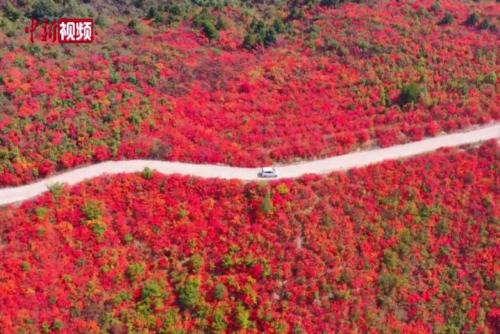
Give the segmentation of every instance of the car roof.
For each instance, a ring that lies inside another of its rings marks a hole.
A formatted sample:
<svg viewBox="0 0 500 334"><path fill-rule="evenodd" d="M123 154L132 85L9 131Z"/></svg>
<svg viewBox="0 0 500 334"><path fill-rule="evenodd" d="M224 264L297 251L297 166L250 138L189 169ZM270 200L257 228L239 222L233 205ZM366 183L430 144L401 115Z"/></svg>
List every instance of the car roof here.
<svg viewBox="0 0 500 334"><path fill-rule="evenodd" d="M263 167L262 170L264 172L273 172L275 171L274 167Z"/></svg>

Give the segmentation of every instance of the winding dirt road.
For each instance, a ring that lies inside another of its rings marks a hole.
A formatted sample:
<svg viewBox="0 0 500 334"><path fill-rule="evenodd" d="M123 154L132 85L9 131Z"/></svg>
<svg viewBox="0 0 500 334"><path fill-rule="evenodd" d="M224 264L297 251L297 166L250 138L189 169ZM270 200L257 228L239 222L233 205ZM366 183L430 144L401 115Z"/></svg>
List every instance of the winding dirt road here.
<svg viewBox="0 0 500 334"><path fill-rule="evenodd" d="M217 165L196 164L176 162L148 160L125 160L123 161L109 161L72 170L45 179L35 183L17 187L5 188L0 189L0 205L18 202L34 197L46 191L49 186L55 183L65 183L70 185L78 183L84 180L107 174L129 173L140 172L148 167L164 174L175 174L188 175L205 178L215 178L248 180L258 180L258 168L246 168ZM361 167L391 159L400 159L432 151L444 147L451 147L481 142L487 140L500 138L500 123L493 123L486 126L467 131L442 135L415 142L384 148L355 152L339 156L277 167L279 178L296 178L306 174L325 174L336 171L346 170L352 168Z"/></svg>

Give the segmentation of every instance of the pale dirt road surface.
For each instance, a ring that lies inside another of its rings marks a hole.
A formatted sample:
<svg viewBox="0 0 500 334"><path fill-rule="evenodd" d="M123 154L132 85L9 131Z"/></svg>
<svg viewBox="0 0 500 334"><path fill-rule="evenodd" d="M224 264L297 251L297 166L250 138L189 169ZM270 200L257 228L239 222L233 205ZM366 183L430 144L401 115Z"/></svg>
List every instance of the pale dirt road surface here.
<svg viewBox="0 0 500 334"><path fill-rule="evenodd" d="M84 180L104 175L140 172L148 167L164 174L174 174L187 175L204 178L241 179L246 181L261 180L257 175L259 168L246 168L225 166L149 160L125 160L123 161L109 161L72 170L42 180L34 183L17 187L5 188L0 188L0 205L19 202L36 196L46 191L51 184L58 183L65 183L71 186ZM495 123L467 131L442 135L406 144L397 145L390 147L356 152L324 159L304 162L276 167L280 178L296 178L306 174L325 174L365 166L387 160L400 159L433 151L443 147L454 147L466 144L470 144L500 138L500 123Z"/></svg>

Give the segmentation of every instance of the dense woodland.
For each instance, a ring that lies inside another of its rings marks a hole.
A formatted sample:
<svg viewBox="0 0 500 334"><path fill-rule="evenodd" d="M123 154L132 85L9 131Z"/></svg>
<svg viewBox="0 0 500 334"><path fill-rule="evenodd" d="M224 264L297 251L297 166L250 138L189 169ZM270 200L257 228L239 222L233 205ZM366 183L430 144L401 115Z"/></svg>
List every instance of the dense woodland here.
<svg viewBox="0 0 500 334"><path fill-rule="evenodd" d="M0 210L0 327L6 333L348 333L499 333L500 327L498 252L500 147L492 140L480 147L444 150L405 161L392 161L344 173L259 184L161 175L149 169L139 174L94 179L73 187L53 186L49 192L36 199Z"/></svg>
<svg viewBox="0 0 500 334"><path fill-rule="evenodd" d="M164 1L94 1L13 0L2 2L0 22L0 186L17 185L75 166L110 159L147 158L250 166L331 156L362 148L391 145L498 120L498 16L500 5L493 1L331 1ZM31 17L52 19L62 17L94 17L96 24L96 40L91 45L63 45L40 41L40 29L33 45L24 31Z"/></svg>
<svg viewBox="0 0 500 334"><path fill-rule="evenodd" d="M0 208L0 333L161 333L165 334L286 333L423 333L444 334L500 332L499 209L499 141L490 141L481 145L442 150L403 161L391 161L343 173L258 183L162 175L148 168L142 173L96 178L71 187L55 184L45 194L20 204ZM414 0L349 1L333 0L253 1L47 0L0 0L0 187L23 184L62 170L110 159L146 158L250 166L331 156L356 150L411 141L499 120L498 33L500 5L494 1ZM93 17L97 36L91 45L66 45L40 41L39 29L32 44L24 30L31 18L52 20L62 17Z"/></svg>

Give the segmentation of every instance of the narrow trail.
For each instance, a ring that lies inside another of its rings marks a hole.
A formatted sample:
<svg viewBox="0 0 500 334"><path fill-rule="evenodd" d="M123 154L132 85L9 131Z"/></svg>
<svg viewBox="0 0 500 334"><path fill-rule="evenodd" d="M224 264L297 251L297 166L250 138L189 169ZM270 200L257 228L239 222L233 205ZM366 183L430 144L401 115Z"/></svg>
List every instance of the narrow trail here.
<svg viewBox="0 0 500 334"><path fill-rule="evenodd" d="M39 195L47 191L49 186L55 183L64 183L71 185L78 183L86 179L94 178L103 175L140 172L148 167L164 174L174 174L187 175L205 178L239 179L248 181L261 179L257 176L259 168L247 168L218 165L198 164L151 160L125 160L105 162L67 171L31 184L15 187L0 189L0 205L20 202ZM324 174L365 166L387 160L391 160L404 158L433 151L443 147L452 147L500 138L500 123L496 122L482 127L455 133L442 135L415 142L370 150L355 152L329 158L276 167L280 178L296 178L306 174Z"/></svg>

